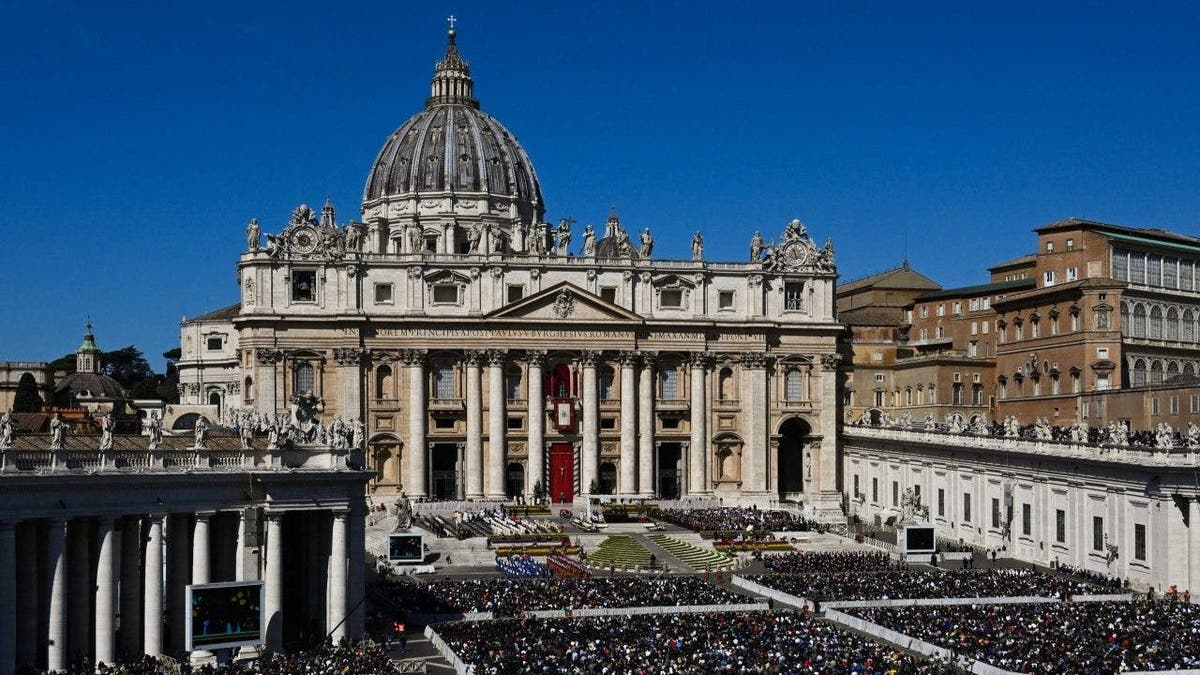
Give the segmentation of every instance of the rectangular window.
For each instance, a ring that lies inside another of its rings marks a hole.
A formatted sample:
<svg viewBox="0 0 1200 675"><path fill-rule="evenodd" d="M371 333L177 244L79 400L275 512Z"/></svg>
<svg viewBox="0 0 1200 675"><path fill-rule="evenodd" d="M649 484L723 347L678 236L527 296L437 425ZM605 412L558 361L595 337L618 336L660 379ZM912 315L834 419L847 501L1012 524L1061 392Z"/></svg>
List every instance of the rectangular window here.
<svg viewBox="0 0 1200 675"><path fill-rule="evenodd" d="M613 417L605 417L600 419L600 428L603 430L612 430L616 428L616 419Z"/></svg>
<svg viewBox="0 0 1200 675"><path fill-rule="evenodd" d="M1165 288L1172 289L1178 288L1178 273L1179 261L1175 258L1165 258L1163 264L1163 279L1162 283Z"/></svg>
<svg viewBox="0 0 1200 675"><path fill-rule="evenodd" d="M432 287L432 302L435 304L459 304L459 286L455 284L439 284Z"/></svg>
<svg viewBox="0 0 1200 675"><path fill-rule="evenodd" d="M878 383L882 383L886 381L886 375L883 373L874 373L874 381Z"/></svg>
<svg viewBox="0 0 1200 675"><path fill-rule="evenodd" d="M1027 503L1022 504L1022 534L1025 536L1031 536L1032 522L1031 504Z"/></svg>
<svg viewBox="0 0 1200 675"><path fill-rule="evenodd" d="M1077 267L1069 267L1066 271L1066 281L1074 281L1078 278L1077 271Z"/></svg>
<svg viewBox="0 0 1200 675"><path fill-rule="evenodd" d="M928 306L921 306L919 314L921 318L928 318L929 315Z"/></svg>
<svg viewBox="0 0 1200 675"><path fill-rule="evenodd" d="M1134 559L1140 561L1146 561L1146 526L1143 524L1134 524Z"/></svg>
<svg viewBox="0 0 1200 675"><path fill-rule="evenodd" d="M986 322L982 322L981 329L982 334L986 335L989 334L989 329L990 325L989 323L985 321Z"/></svg>
<svg viewBox="0 0 1200 675"><path fill-rule="evenodd" d="M718 291L718 310L734 310L734 291Z"/></svg>
<svg viewBox="0 0 1200 675"><path fill-rule="evenodd" d="M378 283L374 285L374 296L376 304L391 304L393 301L393 285L390 283Z"/></svg>
<svg viewBox="0 0 1200 675"><path fill-rule="evenodd" d="M660 307L675 309L682 308L683 304L683 291L679 289L663 289L660 293Z"/></svg>
<svg viewBox="0 0 1200 675"><path fill-rule="evenodd" d="M453 399L455 391L454 371L452 366L443 363L435 366L432 373L434 386L433 387L435 399Z"/></svg>
<svg viewBox="0 0 1200 675"><path fill-rule="evenodd" d="M453 430L455 427L455 420L451 417L437 417L435 420L435 428L443 430Z"/></svg>
<svg viewBox="0 0 1200 675"><path fill-rule="evenodd" d="M506 289L506 299L507 303L513 303L522 299L524 295L524 285L508 285Z"/></svg>
<svg viewBox="0 0 1200 675"><path fill-rule="evenodd" d="M936 315L940 317L945 315L945 308L944 304L939 304L936 309Z"/></svg>
<svg viewBox="0 0 1200 675"><path fill-rule="evenodd" d="M970 493L963 493L963 522L971 523L971 497Z"/></svg>
<svg viewBox="0 0 1200 675"><path fill-rule="evenodd" d="M315 302L316 271L312 270L294 270L291 275L292 302Z"/></svg>
<svg viewBox="0 0 1200 675"><path fill-rule="evenodd" d="M1055 275L1053 270L1049 270L1044 272L1044 285L1049 286L1054 284L1055 280Z"/></svg>
<svg viewBox="0 0 1200 675"><path fill-rule="evenodd" d="M945 513L945 492L944 488L938 488L937 495L937 512L939 517L944 517Z"/></svg>
<svg viewBox="0 0 1200 675"><path fill-rule="evenodd" d="M991 303L990 297L984 297L981 303L981 307L984 311L990 309L990 301Z"/></svg>
<svg viewBox="0 0 1200 675"><path fill-rule="evenodd" d="M978 322L971 322L970 335L978 335Z"/></svg>
<svg viewBox="0 0 1200 675"><path fill-rule="evenodd" d="M962 314L962 305L961 301L957 301L953 303L953 314L958 315Z"/></svg>
<svg viewBox="0 0 1200 675"><path fill-rule="evenodd" d="M1092 551L1104 551L1104 521L1103 517L1097 516L1092 517Z"/></svg>
<svg viewBox="0 0 1200 675"><path fill-rule="evenodd" d="M1054 244L1052 241L1048 241L1045 246L1047 254L1048 253L1053 253L1054 249Z"/></svg>
<svg viewBox="0 0 1200 675"><path fill-rule="evenodd" d="M878 478L872 477L872 503L878 503Z"/></svg>
<svg viewBox="0 0 1200 675"><path fill-rule="evenodd" d="M1169 409L1171 414L1177 414L1180 412L1179 397L1172 395L1169 400Z"/></svg>
<svg viewBox="0 0 1200 675"><path fill-rule="evenodd" d="M971 298L968 305L970 311L979 311L979 298Z"/></svg>
<svg viewBox="0 0 1200 675"><path fill-rule="evenodd" d="M968 343L968 357L975 358L979 356L978 349L978 341L973 340Z"/></svg>
<svg viewBox="0 0 1200 675"><path fill-rule="evenodd" d="M1151 400L1151 413L1156 416L1161 414L1160 405L1160 399L1154 396Z"/></svg>
<svg viewBox="0 0 1200 675"><path fill-rule="evenodd" d="M221 336L213 336L207 338L206 343L207 350L212 351L218 351L222 349L223 345L223 340Z"/></svg>
<svg viewBox="0 0 1200 675"><path fill-rule="evenodd" d="M1057 543L1066 543L1066 514L1065 510L1059 509L1056 512L1055 535Z"/></svg>
<svg viewBox="0 0 1200 675"><path fill-rule="evenodd" d="M1001 526L1001 515L1000 500L997 498L992 498L991 503L991 527L998 530Z"/></svg>
<svg viewBox="0 0 1200 675"><path fill-rule="evenodd" d="M1111 263L1112 275L1115 280L1127 281L1129 276L1129 260L1127 251L1118 250L1114 250Z"/></svg>
<svg viewBox="0 0 1200 675"><path fill-rule="evenodd" d="M612 286L605 286L600 289L601 299L612 304L616 304L617 298L617 288Z"/></svg>
<svg viewBox="0 0 1200 675"><path fill-rule="evenodd" d="M892 499L891 506L899 506L899 485L897 481L892 481Z"/></svg>
<svg viewBox="0 0 1200 675"><path fill-rule="evenodd" d="M1146 258L1144 253L1134 252L1129 253L1129 282L1135 284L1146 284Z"/></svg>
<svg viewBox="0 0 1200 675"><path fill-rule="evenodd" d="M1074 242L1073 238L1068 238L1065 243L1065 247L1068 252L1074 250Z"/></svg>
<svg viewBox="0 0 1200 675"><path fill-rule="evenodd" d="M1162 257L1156 254L1150 254L1147 259L1146 284L1152 286L1162 286Z"/></svg>
<svg viewBox="0 0 1200 675"><path fill-rule="evenodd" d="M680 398L679 393L679 375L677 370L673 368L668 368L661 371L660 377L661 387L661 398L668 400L674 400Z"/></svg>
<svg viewBox="0 0 1200 675"><path fill-rule="evenodd" d="M1193 394L1190 398L1190 412L1194 414L1195 413L1200 413L1200 395Z"/></svg>
<svg viewBox="0 0 1200 675"><path fill-rule="evenodd" d="M507 417L507 430L519 430L523 428L523 418L517 416Z"/></svg>
<svg viewBox="0 0 1200 675"><path fill-rule="evenodd" d="M784 287L785 303L785 310L790 311L797 311L803 309L803 284L799 282L786 282Z"/></svg>

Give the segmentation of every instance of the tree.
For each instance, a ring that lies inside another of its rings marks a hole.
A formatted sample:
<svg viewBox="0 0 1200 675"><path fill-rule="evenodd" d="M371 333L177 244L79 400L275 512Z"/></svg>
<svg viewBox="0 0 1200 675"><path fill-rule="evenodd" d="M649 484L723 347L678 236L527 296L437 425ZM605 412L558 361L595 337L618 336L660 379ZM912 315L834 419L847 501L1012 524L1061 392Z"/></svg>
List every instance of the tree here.
<svg viewBox="0 0 1200 675"><path fill-rule="evenodd" d="M166 351L162 355L166 361L166 369L165 376L160 378L157 389L157 397L169 404L179 403L179 393L178 389L179 377L176 363L181 357L181 350L178 346L174 348Z"/></svg>
<svg viewBox="0 0 1200 675"><path fill-rule="evenodd" d="M12 406L14 412L38 412L42 409L43 401L38 391L38 386L34 377L31 373L25 372L19 379Z"/></svg>

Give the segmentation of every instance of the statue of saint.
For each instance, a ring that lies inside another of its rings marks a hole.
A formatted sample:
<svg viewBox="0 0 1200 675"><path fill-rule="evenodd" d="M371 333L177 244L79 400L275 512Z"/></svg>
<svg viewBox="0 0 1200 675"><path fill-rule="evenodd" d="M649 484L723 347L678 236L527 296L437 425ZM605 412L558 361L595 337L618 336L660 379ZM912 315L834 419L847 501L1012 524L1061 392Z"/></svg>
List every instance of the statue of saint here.
<svg viewBox="0 0 1200 675"><path fill-rule="evenodd" d="M197 449L206 449L206 443L208 431L208 424L204 417L199 417L196 422L194 429L194 434L195 442L194 447Z"/></svg>
<svg viewBox="0 0 1200 675"><path fill-rule="evenodd" d="M115 419L110 411L102 420L101 425L101 436L99 448L101 451L112 450L114 445L114 436L116 425Z"/></svg>
<svg viewBox="0 0 1200 675"><path fill-rule="evenodd" d="M261 234L261 229L257 218L252 218L249 222L246 230L247 242L249 251L254 252L258 251L260 247L259 243Z"/></svg>
<svg viewBox="0 0 1200 675"><path fill-rule="evenodd" d="M272 450L279 448L280 436L280 428L276 420L273 419L267 423L267 428L268 440L267 449Z"/></svg>
<svg viewBox="0 0 1200 675"><path fill-rule="evenodd" d="M654 239L651 234L649 228L645 228L640 236L641 247L639 253L641 258L650 258L654 244Z"/></svg>
<svg viewBox="0 0 1200 675"><path fill-rule="evenodd" d="M595 232L592 225L590 223L585 226L583 234L583 256L588 257L594 257L596 252L595 241Z"/></svg>
<svg viewBox="0 0 1200 675"><path fill-rule="evenodd" d="M757 262L761 260L764 252L765 244L759 231L756 230L751 241L750 256L751 262Z"/></svg>
<svg viewBox="0 0 1200 675"><path fill-rule="evenodd" d="M691 243L692 261L700 261L703 257L703 238L701 232L697 231L693 237Z"/></svg>
<svg viewBox="0 0 1200 675"><path fill-rule="evenodd" d="M557 229L557 249L556 253L559 255L568 255L568 251L572 236L570 226L570 219L560 219Z"/></svg>
<svg viewBox="0 0 1200 675"><path fill-rule="evenodd" d="M467 228L467 237L468 247L470 252L476 252L479 247L482 235L482 227L477 223Z"/></svg>
<svg viewBox="0 0 1200 675"><path fill-rule="evenodd" d="M411 502L403 491L395 503L395 511L397 518L396 530L408 530L412 525L412 511Z"/></svg>
<svg viewBox="0 0 1200 675"><path fill-rule="evenodd" d="M148 449L153 450L157 449L161 444L163 439L162 424L161 419L156 415L152 413L148 425L148 429L150 440Z"/></svg>
<svg viewBox="0 0 1200 675"><path fill-rule="evenodd" d="M16 425L12 415L12 410L10 407L0 419L0 448L11 448Z"/></svg>
<svg viewBox="0 0 1200 675"><path fill-rule="evenodd" d="M365 430L364 425L361 419L356 418L353 420L351 448L356 449L363 449L364 435Z"/></svg>
<svg viewBox="0 0 1200 675"><path fill-rule="evenodd" d="M254 422L251 416L247 414L242 417L239 423L239 436L241 443L241 449L246 450L252 449L252 442L254 430Z"/></svg>
<svg viewBox="0 0 1200 675"><path fill-rule="evenodd" d="M55 450L60 450L64 448L67 431L69 425L62 417L61 413L55 413L55 417L51 419L49 427L51 436L51 442L50 449Z"/></svg>

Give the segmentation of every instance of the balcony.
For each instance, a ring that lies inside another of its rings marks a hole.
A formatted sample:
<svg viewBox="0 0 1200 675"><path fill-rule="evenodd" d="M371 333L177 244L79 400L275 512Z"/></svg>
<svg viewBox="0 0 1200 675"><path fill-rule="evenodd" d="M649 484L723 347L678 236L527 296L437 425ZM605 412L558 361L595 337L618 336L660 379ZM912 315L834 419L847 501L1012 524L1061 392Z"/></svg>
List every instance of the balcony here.
<svg viewBox="0 0 1200 675"><path fill-rule="evenodd" d="M461 398L431 398L428 403L428 409L431 411L460 411L465 409L465 401Z"/></svg>

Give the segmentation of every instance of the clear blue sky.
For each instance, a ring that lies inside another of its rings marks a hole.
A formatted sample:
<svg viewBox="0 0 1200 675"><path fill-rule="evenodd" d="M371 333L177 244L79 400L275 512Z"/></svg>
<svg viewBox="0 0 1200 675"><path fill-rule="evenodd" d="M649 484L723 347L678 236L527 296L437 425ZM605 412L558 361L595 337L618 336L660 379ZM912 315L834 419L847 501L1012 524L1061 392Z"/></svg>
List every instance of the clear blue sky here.
<svg viewBox="0 0 1200 675"><path fill-rule="evenodd" d="M1032 227L1070 215L1200 235L1200 3L864 3L524 2L520 3L86 2L0 0L0 210L4 243L0 267L0 360L47 360L74 349L90 312L102 349L137 344L161 370L160 352L178 345L178 320L235 302L234 266L250 216L276 232L301 200L317 206L330 193L342 218L356 217L366 172L387 135L424 104L433 64L445 48L445 15L458 15L461 51L470 60L481 105L517 135L535 162L552 220L567 216L600 224L613 203L629 228L652 227L663 255L684 257L692 230L704 230L709 259L743 259L755 228L774 238L790 218L801 217L818 240L833 236L843 281L900 264L907 231L911 264L947 287L981 282L986 266L1025 253L1032 247Z"/></svg>

